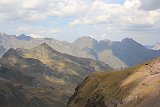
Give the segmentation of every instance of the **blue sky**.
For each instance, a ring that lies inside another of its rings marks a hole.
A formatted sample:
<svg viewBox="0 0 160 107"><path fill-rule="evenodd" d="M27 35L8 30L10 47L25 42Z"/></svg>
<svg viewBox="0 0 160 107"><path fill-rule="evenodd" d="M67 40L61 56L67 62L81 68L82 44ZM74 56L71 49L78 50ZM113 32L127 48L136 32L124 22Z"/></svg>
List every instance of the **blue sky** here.
<svg viewBox="0 0 160 107"><path fill-rule="evenodd" d="M3 26L0 26L0 31L9 34L14 34L18 35L23 34L29 35L35 37L42 37L40 38L47 37L72 42L79 37L84 36L90 36L94 38L99 40L104 39L116 40L120 40L126 37L132 38L141 43L146 44L155 44L156 42L160 42L160 0L31 0L33 1L25 0L0 0L0 24Z"/></svg>

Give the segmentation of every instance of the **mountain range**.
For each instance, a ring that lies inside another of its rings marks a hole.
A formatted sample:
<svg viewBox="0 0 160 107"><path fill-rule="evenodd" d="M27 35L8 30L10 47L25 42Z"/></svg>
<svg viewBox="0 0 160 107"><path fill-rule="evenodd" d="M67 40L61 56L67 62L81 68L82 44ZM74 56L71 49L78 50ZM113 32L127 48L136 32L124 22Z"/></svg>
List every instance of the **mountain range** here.
<svg viewBox="0 0 160 107"><path fill-rule="evenodd" d="M11 48L15 49L20 48L31 48L37 45L39 45L45 42L46 43L54 49L59 52L71 55L85 58L89 58L101 61L111 66L112 68L117 69L129 67L139 64L156 57L160 55L160 51L158 50L149 49L132 39L130 38L126 38L120 41L116 41L104 40L98 41L90 37L81 37L76 40L72 43L68 43L70 42L56 40L52 38L33 38L29 36L27 36L23 34L19 36L12 35L8 35L4 33L0 33L0 54L3 55L7 50Z"/></svg>
<svg viewBox="0 0 160 107"><path fill-rule="evenodd" d="M147 48L134 40L130 38L126 38L120 41L101 40L101 42L90 37L80 37L72 43L56 40L52 38L33 38L23 34L19 36L12 35L8 35L4 33L0 33L0 55L2 56L0 60L0 107L65 107L67 104L67 107L152 107L156 107L160 106L159 99L160 101L160 78L159 80L160 72L160 52L158 48Z"/></svg>
<svg viewBox="0 0 160 107"><path fill-rule="evenodd" d="M160 59L159 57L152 60L148 61L143 64L138 65L125 70L116 71L112 72L98 72L94 73L86 78L76 89L74 94L70 99L67 107L160 107L160 77Z"/></svg>
<svg viewBox="0 0 160 107"><path fill-rule="evenodd" d="M29 49L18 48L16 50L12 48L5 53L0 60L0 107L65 107L70 97L73 93L76 86L87 76L91 73L95 71L112 71L112 68L103 62L97 61L90 59L77 57L65 54L58 52L51 47L47 43L43 43L39 45Z"/></svg>

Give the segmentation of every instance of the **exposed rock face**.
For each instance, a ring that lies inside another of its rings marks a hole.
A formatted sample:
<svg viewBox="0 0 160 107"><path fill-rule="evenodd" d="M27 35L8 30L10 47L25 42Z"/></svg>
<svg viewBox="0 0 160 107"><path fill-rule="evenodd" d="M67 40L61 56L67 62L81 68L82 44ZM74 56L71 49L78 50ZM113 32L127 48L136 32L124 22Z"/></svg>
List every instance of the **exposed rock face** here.
<svg viewBox="0 0 160 107"><path fill-rule="evenodd" d="M70 99L67 107L159 107L160 105L159 101L160 97L160 77L160 58L157 58L142 64L126 70L106 73L105 72L99 73L95 73L86 78L84 82L83 82L76 88L75 93Z"/></svg>
<svg viewBox="0 0 160 107"><path fill-rule="evenodd" d="M74 91L74 88L88 75L96 70L101 71L108 71L113 69L102 62L84 58L80 58L58 52L51 47L44 43L40 45L29 49L19 49L15 50L11 48L3 55L0 61L1 66L0 67L0 99L4 99L0 101L0 107L65 107L67 102Z"/></svg>

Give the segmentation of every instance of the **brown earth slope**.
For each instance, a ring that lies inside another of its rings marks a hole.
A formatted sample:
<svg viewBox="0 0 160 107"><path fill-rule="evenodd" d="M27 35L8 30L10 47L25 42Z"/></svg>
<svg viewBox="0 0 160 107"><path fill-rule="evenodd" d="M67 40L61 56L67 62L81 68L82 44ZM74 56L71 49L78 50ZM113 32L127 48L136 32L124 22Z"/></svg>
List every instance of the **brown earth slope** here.
<svg viewBox="0 0 160 107"><path fill-rule="evenodd" d="M74 94L70 99L68 103L68 107L160 107L160 58L157 58L140 65L134 67L126 70L111 72L107 73L105 72L99 73L101 72L94 73L85 79L85 81L79 85L76 89Z"/></svg>

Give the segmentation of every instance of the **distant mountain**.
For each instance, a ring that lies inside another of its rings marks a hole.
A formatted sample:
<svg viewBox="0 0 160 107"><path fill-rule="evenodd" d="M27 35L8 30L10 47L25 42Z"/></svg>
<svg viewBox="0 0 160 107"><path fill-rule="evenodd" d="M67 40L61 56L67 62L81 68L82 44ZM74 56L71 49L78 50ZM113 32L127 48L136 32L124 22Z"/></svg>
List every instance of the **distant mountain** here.
<svg viewBox="0 0 160 107"><path fill-rule="evenodd" d="M160 58L156 58L143 64L124 70L121 71L109 72L108 73L104 72L100 73L100 72L95 73L87 77L76 89L74 94L70 99L67 107L160 107L160 101L159 103L160 97Z"/></svg>
<svg viewBox="0 0 160 107"><path fill-rule="evenodd" d="M107 40L102 41L98 41L90 37L82 37L78 38L74 43L73 41L73 50L78 50L74 52L76 53L77 52L76 56L77 55L78 56L90 58L98 60L105 62L105 63L110 65L112 67L117 69L118 68L123 68L128 66L116 56L113 53L111 47L113 43L112 41L105 41Z"/></svg>
<svg viewBox="0 0 160 107"><path fill-rule="evenodd" d="M152 49L156 50L160 50L160 42L156 43L156 44Z"/></svg>
<svg viewBox="0 0 160 107"><path fill-rule="evenodd" d="M112 50L114 55L116 56L122 61L130 67L131 66L132 66L142 63L146 61L154 58L160 56L160 51L153 50L145 48L144 46L138 43L134 40L129 38L127 38L123 39L121 42L117 42L112 45Z"/></svg>
<svg viewBox="0 0 160 107"><path fill-rule="evenodd" d="M16 50L12 48L7 51L2 57L0 61L0 100L0 106L3 107L65 107L67 102L74 91L74 89L86 76L95 71L109 71L113 69L102 62L84 58L76 57L58 52L48 45L48 44L44 43L40 45L30 49L26 49L20 48Z"/></svg>
<svg viewBox="0 0 160 107"><path fill-rule="evenodd" d="M154 45L143 45L148 49L153 49L154 47Z"/></svg>
<svg viewBox="0 0 160 107"><path fill-rule="evenodd" d="M3 46L5 53L8 49L13 48L15 49L20 48L31 48L37 45L39 45L45 42L46 43L57 51L71 55L85 58L89 58L102 61L107 64L111 66L112 68L119 69L128 67L133 66L137 64L139 64L156 57L159 56L160 56L160 52L159 50L155 50L149 49L138 43L134 40L129 38L126 38L121 41L116 41L104 40L98 41L90 37L81 37L76 40L72 43L64 42L66 41L61 41L50 38L34 38L25 40L27 39L23 39L28 36L22 35L22 39L16 39L19 38L13 35L9 35L3 34L4 35L0 35L0 46Z"/></svg>
<svg viewBox="0 0 160 107"><path fill-rule="evenodd" d="M16 38L20 40L24 40L28 41L34 38L32 38L32 37L24 35L25 34L22 34L20 35Z"/></svg>

